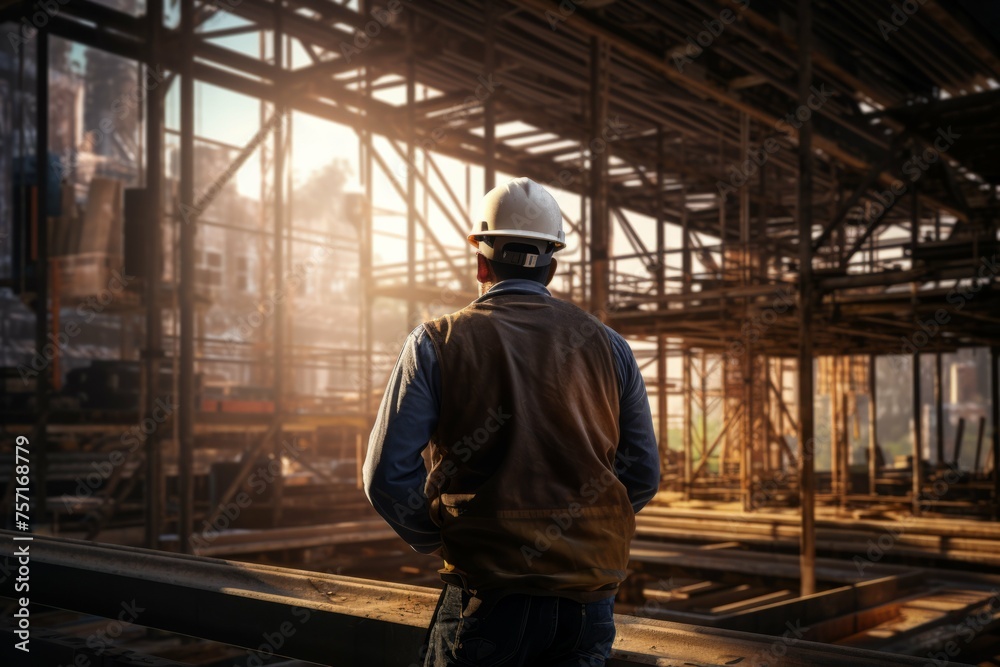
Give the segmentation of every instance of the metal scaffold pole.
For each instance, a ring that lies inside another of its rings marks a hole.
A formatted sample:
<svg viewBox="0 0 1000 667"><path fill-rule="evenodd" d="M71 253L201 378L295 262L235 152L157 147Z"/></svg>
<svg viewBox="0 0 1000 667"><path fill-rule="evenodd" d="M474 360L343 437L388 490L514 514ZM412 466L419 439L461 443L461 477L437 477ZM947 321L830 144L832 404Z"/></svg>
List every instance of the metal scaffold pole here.
<svg viewBox="0 0 1000 667"><path fill-rule="evenodd" d="M362 348L363 352L361 382L362 399L360 405L366 424L372 412L372 391L374 382L373 355L374 342L373 321L373 294L374 290L373 261L373 194L374 190L373 173L373 139L370 103L373 78L372 69L366 66L364 72L365 123L363 127L362 138L363 161L361 165L363 178L364 196L364 206L361 216L362 233L361 240L360 276L362 281L361 319L363 334Z"/></svg>
<svg viewBox="0 0 1000 667"><path fill-rule="evenodd" d="M869 486L869 495L876 496L876 483L878 470L877 390L877 364L875 355L868 355L868 445L869 457L868 464Z"/></svg>
<svg viewBox="0 0 1000 667"><path fill-rule="evenodd" d="M912 354L912 417L913 421L912 466L912 513L918 516L921 512L921 498L923 483L923 436L921 374L921 356L918 350ZM910 258L912 263L919 239L919 225L920 211L918 191L915 185L911 190L911 216ZM913 283L914 301L918 285Z"/></svg>
<svg viewBox="0 0 1000 667"><path fill-rule="evenodd" d="M484 136L483 140L484 154L483 166L484 170L484 193L493 189L496 184L496 170L495 166L496 144L495 130L496 126L496 106L495 95L490 94L483 103L484 123ZM487 1L485 11L484 69L486 77L491 77L496 70L496 55L495 38L496 24L494 4Z"/></svg>
<svg viewBox="0 0 1000 667"><path fill-rule="evenodd" d="M49 182L50 167L48 158L49 128L49 33L43 29L38 31L35 45L36 51L35 91L36 99L35 169L37 177L37 203L35 209L36 266L35 281L35 343L36 353L44 357L44 350L49 343L49 244L48 240ZM36 455L37 486L36 497L38 504L36 514L38 523L46 523L48 514L46 504L48 469L48 427L51 389L53 380L54 364L49 364L35 375L36 384L35 391L37 415L33 436L32 447Z"/></svg>
<svg viewBox="0 0 1000 667"><path fill-rule="evenodd" d="M656 288L658 297L657 310L665 309L664 298L666 294L665 240L664 181L664 134L661 126L657 131L656 197ZM667 379L668 368L667 359L666 336L661 333L656 336L657 348L657 429L661 459L665 461L669 442Z"/></svg>
<svg viewBox="0 0 1000 667"><path fill-rule="evenodd" d="M158 85L146 89L146 192L145 201L149 233L144 235L146 242L146 257L144 294L146 310L145 387L145 417L151 416L156 408L160 390L160 361L162 357L162 314L159 294L162 278L162 231L161 226L163 154L163 89ZM158 549L163 519L163 496L161 439L156 429L150 433L145 444L145 546ZM146 64L149 72L157 72L163 17L163 0L147 0L148 55Z"/></svg>
<svg viewBox="0 0 1000 667"><path fill-rule="evenodd" d="M998 369L998 358L1000 358L1000 346L992 346L990 355L991 418L993 428L992 449L993 468L992 472L993 480L993 520L1000 518L1000 369Z"/></svg>
<svg viewBox="0 0 1000 667"><path fill-rule="evenodd" d="M800 560L801 595L810 595L816 591L815 568L815 495L812 312L813 308L812 261L812 183L813 179L812 124L808 119L799 130L798 162L799 168L797 201L799 257L799 338L798 367L799 473L801 516ZM799 66L798 99L800 106L807 103L812 83L812 11L811 0L798 0L798 24Z"/></svg>
<svg viewBox="0 0 1000 667"><path fill-rule="evenodd" d="M944 402L943 389L943 369L942 356L941 352L935 352L935 382L934 386L936 446L937 461L936 462L938 466L943 466L945 460L944 447L944 411L943 406Z"/></svg>
<svg viewBox="0 0 1000 667"><path fill-rule="evenodd" d="M684 419L682 435L684 463L684 500L690 500L692 496L694 477L693 446L693 408L692 403L693 385L691 373L691 349L685 346L681 355L682 373L683 419Z"/></svg>
<svg viewBox="0 0 1000 667"><path fill-rule="evenodd" d="M285 216L285 139L286 107L276 97L274 108L274 117L277 121L274 127L273 194L273 265L275 294L285 296ZM286 297L274 300L273 365L274 440L272 448L273 455L280 466L282 455L283 422L285 407L285 336L286 332L285 311ZM284 3L279 1L275 5L272 48L275 67L280 71L283 67L284 35L282 21ZM281 519L284 485L283 473L275 475L272 499L272 523L277 526Z"/></svg>
<svg viewBox="0 0 1000 667"><path fill-rule="evenodd" d="M407 224L406 232L407 290L407 329L417 326L419 319L419 313L414 295L416 291L417 232L416 187L416 91L415 87L416 71L416 60L414 50L415 15L411 12L408 19L408 28L406 38L406 80L405 84L406 98L406 161L407 165L405 199Z"/></svg>
<svg viewBox="0 0 1000 667"><path fill-rule="evenodd" d="M607 80L608 46L598 37L591 37L590 44L590 181L589 185L591 209L590 213L591 233L590 251L591 255L591 282L590 305L591 312L603 320L607 319L610 283L610 236L606 179L608 163L608 146L599 140L606 122L607 112Z"/></svg>
<svg viewBox="0 0 1000 667"><path fill-rule="evenodd" d="M194 265L198 215L194 208L194 93L193 62L195 41L194 36L195 0L181 0L180 108L180 228L180 366L178 390L179 446L178 472L179 514L178 530L180 550L184 553L192 553L191 536L193 527L194 481L193 477L195 398L196 391L194 370L195 280Z"/></svg>

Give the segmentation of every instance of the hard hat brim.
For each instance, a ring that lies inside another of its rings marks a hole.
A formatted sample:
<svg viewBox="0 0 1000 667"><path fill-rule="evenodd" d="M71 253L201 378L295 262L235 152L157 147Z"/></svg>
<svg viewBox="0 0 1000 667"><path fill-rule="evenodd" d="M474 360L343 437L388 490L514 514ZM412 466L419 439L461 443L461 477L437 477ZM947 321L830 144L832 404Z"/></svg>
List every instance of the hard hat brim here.
<svg viewBox="0 0 1000 667"><path fill-rule="evenodd" d="M515 238L524 238L542 240L552 243L557 251L566 248L566 242L558 240L549 234L524 230L489 230L471 234L467 237L471 245L478 248L479 241L476 238L487 236L503 236Z"/></svg>

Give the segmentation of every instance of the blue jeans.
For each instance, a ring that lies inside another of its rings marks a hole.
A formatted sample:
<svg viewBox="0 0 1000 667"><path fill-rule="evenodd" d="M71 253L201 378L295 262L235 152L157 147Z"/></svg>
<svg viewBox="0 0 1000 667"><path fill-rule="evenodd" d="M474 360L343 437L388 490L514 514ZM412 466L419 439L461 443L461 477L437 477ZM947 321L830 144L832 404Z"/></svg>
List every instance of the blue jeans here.
<svg viewBox="0 0 1000 667"><path fill-rule="evenodd" d="M516 594L487 599L473 598L458 587L446 585L429 633L429 644L423 667L453 667L457 666L494 667L532 666L545 667L602 667L610 651L615 635L613 612L614 597L586 604L560 597Z"/></svg>

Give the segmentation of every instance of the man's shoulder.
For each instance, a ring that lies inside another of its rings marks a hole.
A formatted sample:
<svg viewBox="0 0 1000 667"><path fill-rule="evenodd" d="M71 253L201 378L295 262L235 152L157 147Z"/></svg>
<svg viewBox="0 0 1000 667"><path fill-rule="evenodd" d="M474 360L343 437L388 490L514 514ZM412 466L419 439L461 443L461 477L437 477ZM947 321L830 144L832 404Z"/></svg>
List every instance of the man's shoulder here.
<svg viewBox="0 0 1000 667"><path fill-rule="evenodd" d="M606 323L602 323L610 341L614 344L620 344L628 346L628 344L624 337L609 325Z"/></svg>
<svg viewBox="0 0 1000 667"><path fill-rule="evenodd" d="M445 328L452 325L456 319L460 317L463 313L469 309L472 303L458 310L429 319L418 325L415 331L431 332Z"/></svg>

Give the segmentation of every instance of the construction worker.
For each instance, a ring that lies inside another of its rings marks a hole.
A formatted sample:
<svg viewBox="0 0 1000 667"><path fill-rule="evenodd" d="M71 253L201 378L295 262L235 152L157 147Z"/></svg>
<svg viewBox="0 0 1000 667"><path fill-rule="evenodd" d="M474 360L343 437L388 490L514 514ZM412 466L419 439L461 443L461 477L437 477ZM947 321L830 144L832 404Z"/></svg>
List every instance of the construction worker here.
<svg viewBox="0 0 1000 667"><path fill-rule="evenodd" d="M628 344L615 332L573 304L552 297L546 287L556 271L554 252L566 247L559 206L550 193L528 178L517 178L488 192L468 240L477 250L477 275L481 296L464 309L417 326L407 338L385 392L371 437L364 467L365 490L376 511L418 552L442 556L445 587L429 631L425 666L478 665L604 665L615 635L613 606L616 589L625 577L635 515L657 492L659 476L658 454L644 382ZM429 447L428 465L421 457Z"/></svg>

